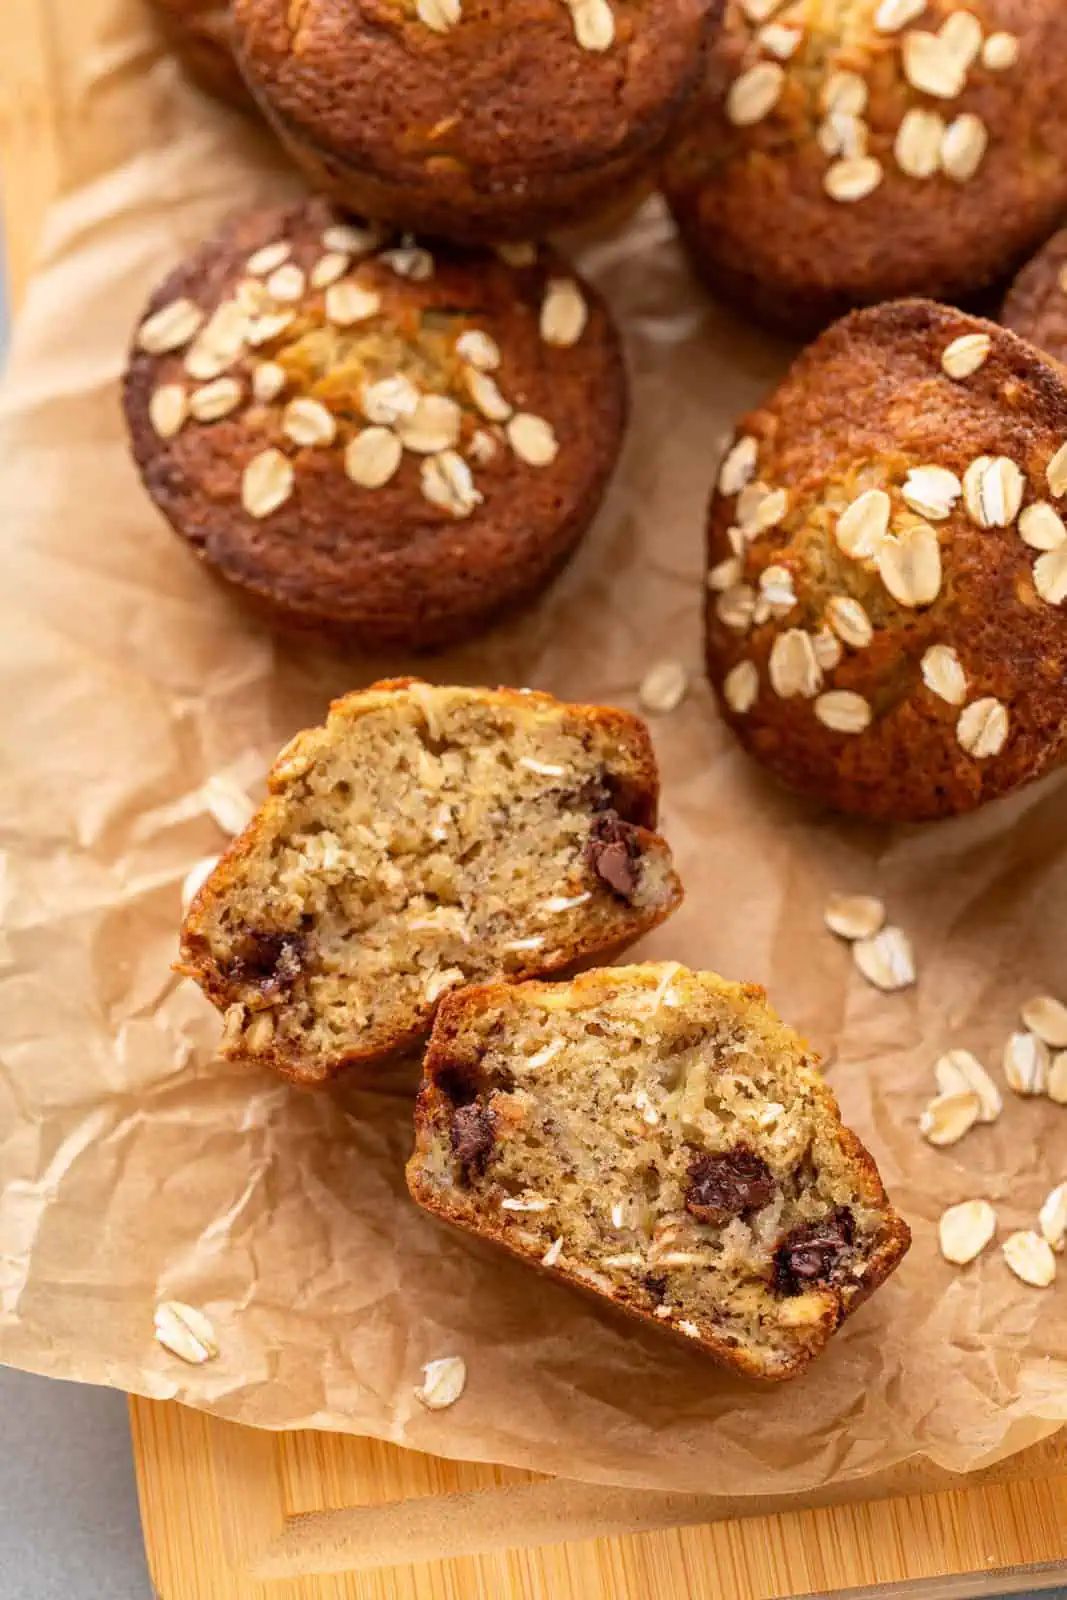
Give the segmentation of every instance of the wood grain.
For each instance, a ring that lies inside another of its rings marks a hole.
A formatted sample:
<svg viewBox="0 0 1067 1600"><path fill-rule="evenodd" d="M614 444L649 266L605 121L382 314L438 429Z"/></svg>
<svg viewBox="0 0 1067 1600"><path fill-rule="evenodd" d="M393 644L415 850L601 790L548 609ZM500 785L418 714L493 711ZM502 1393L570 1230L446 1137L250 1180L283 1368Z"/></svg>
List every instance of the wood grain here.
<svg viewBox="0 0 1067 1600"><path fill-rule="evenodd" d="M1067 1563L1067 1439L1026 1452L979 1481L938 1493L917 1493L928 1484L915 1469L879 1485L854 1486L852 1503L741 1518L738 1506L716 1505L716 1520L682 1527L712 1510L695 1496L643 1497L556 1482L506 1467L444 1461L375 1441L312 1433L260 1434L169 1404L132 1400L131 1419L150 1566L163 1600L492 1600L518 1596L556 1600L745 1600L911 1581L924 1597L978 1594L1058 1582L1051 1570L1003 1575L1018 1564ZM75 147L71 99L75 62L106 0L4 0L3 44L0 48L0 150L10 283L16 304L25 291L50 199L68 174ZM595 1539L590 1534L656 1523L667 1530Z"/></svg>

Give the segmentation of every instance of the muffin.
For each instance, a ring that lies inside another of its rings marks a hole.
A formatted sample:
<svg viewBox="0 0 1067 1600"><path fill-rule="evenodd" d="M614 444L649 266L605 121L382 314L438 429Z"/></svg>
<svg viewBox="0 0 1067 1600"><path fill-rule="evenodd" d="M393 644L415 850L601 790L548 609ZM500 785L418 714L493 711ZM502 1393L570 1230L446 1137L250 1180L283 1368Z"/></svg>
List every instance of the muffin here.
<svg viewBox="0 0 1067 1600"><path fill-rule="evenodd" d="M1000 321L1054 359L1067 365L1067 228L1053 236L1016 278L1004 302Z"/></svg>
<svg viewBox="0 0 1067 1600"><path fill-rule="evenodd" d="M841 1121L837 1105L800 1038L766 1005L763 990L666 963L589 972L568 984L484 985L445 999L435 1022L416 1111L416 1145L407 1170L411 1194L428 1211L618 1305L749 1376L778 1380L796 1376L824 1348L836 1328L895 1269L910 1243L909 1231L888 1200L871 1156Z"/></svg>
<svg viewBox="0 0 1067 1600"><path fill-rule="evenodd" d="M529 239L611 209L653 182L659 154L701 84L706 39L723 0L468 0L324 0L294 17L290 0L237 0L233 8L241 62L252 89L313 185L348 207L389 224L466 241Z"/></svg>
<svg viewBox="0 0 1067 1600"><path fill-rule="evenodd" d="M1063 758L1067 727L1067 376L1035 349L999 326L929 302L897 302L851 314L803 352L769 401L740 421L709 508L707 666L725 716L746 749L786 784L841 810L879 818L932 819L970 810L1046 773Z"/></svg>
<svg viewBox="0 0 1067 1600"><path fill-rule="evenodd" d="M655 833L659 780L648 732L639 719L618 710L561 703L549 695L527 691L435 687L407 678L378 684L335 702L325 726L302 733L283 751L270 776L269 798L211 875L190 907L182 933L180 971L195 980L226 1017L222 1053L272 1066L298 1083L321 1083L352 1064L377 1064L424 1041L440 998L452 987L489 978L512 982L620 951L673 913L683 896L666 842Z"/></svg>
<svg viewBox="0 0 1067 1600"><path fill-rule="evenodd" d="M172 526L210 568L275 620L342 633L363 647L431 648L468 636L499 613L537 594L562 566L594 516L617 457L625 427L627 388L618 335L599 296L548 249L533 249L513 266L493 252L467 252L387 239L317 201L244 215L173 273L152 298L136 338L124 391L133 453L149 493Z"/></svg>
<svg viewBox="0 0 1067 1600"><path fill-rule="evenodd" d="M251 109L253 101L237 66L234 54L234 42L228 0L148 0L169 45L191 77L207 92L242 109Z"/></svg>
<svg viewBox="0 0 1067 1600"><path fill-rule="evenodd" d="M785 7L773 0L728 0L725 25L712 49L705 106L667 163L664 184L684 242L712 289L791 333L815 331L853 307L901 296L922 295L956 301L1004 280L1051 231L1067 200L1067 119L1051 116L1067 66L1067 32L1061 0L977 0L965 11L947 0L836 0L799 0Z"/></svg>

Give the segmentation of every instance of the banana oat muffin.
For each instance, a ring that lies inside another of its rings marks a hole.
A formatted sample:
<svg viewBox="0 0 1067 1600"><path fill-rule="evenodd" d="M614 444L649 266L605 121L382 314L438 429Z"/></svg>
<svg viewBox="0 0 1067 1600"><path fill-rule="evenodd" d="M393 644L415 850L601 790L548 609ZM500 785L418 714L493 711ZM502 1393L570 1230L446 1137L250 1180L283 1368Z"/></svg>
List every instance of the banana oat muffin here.
<svg viewBox="0 0 1067 1600"><path fill-rule="evenodd" d="M248 110L254 103L235 61L233 31L228 0L149 0L169 45L192 78L211 95Z"/></svg>
<svg viewBox="0 0 1067 1600"><path fill-rule="evenodd" d="M710 508L707 619L708 669L725 715L746 748L782 781L839 809L884 818L931 819L969 810L1046 773L1064 757L1067 740L1067 374L1013 334L987 321L916 300L856 312L826 332L800 356L770 400L742 420L722 466Z"/></svg>
<svg viewBox="0 0 1067 1600"><path fill-rule="evenodd" d="M488 251L472 252L387 239L316 201L242 216L170 277L152 298L137 336L124 398L133 451L149 492L175 529L216 573L277 620L342 631L361 646L430 648L467 636L498 613L537 594L564 563L596 512L621 444L628 389L618 337L600 298L551 250L536 249L517 267Z"/></svg>
<svg viewBox="0 0 1067 1600"><path fill-rule="evenodd" d="M1067 202L1067 119L1052 114L1067 67L1067 33L1062 0L974 0L965 7L951 0L792 0L728 0L725 26L712 50L705 105L666 166L665 187L688 250L712 288L791 332L817 329L854 306L915 294L957 301L1006 278L1050 232Z"/></svg>
<svg viewBox="0 0 1067 1600"><path fill-rule="evenodd" d="M416 1146L407 1170L410 1192L423 1207L692 1342L720 1361L752 1376L779 1380L795 1376L823 1349L835 1329L895 1269L911 1242L907 1226L891 1207L870 1154L841 1122L838 1106L801 1040L767 1007L762 990L666 963L589 972L567 984L488 984L445 999L435 1023L416 1112Z"/></svg>
<svg viewBox="0 0 1067 1600"><path fill-rule="evenodd" d="M1002 308L1001 319L1005 325L1058 361L1067 365L1067 228L1054 235L1035 257L1025 266L1012 285Z"/></svg>
<svg viewBox="0 0 1067 1600"><path fill-rule="evenodd" d="M435 687L409 679L380 683L335 702L325 726L302 733L282 752L271 774L269 798L195 898L183 927L180 967L226 1015L223 1053L271 1065L295 1081L319 1084L350 1064L379 1062L423 1041L443 993L472 980L525 978L619 951L672 914L682 898L668 846L655 832L659 778L647 730L641 720L618 710L561 703L549 695L525 691Z"/></svg>
<svg viewBox="0 0 1067 1600"><path fill-rule="evenodd" d="M318 0L296 7L287 0L235 0L234 14L241 60L251 87L313 185L353 209L396 226L467 240L529 239L611 209L653 180L659 155L702 80L705 43L723 0Z"/></svg>

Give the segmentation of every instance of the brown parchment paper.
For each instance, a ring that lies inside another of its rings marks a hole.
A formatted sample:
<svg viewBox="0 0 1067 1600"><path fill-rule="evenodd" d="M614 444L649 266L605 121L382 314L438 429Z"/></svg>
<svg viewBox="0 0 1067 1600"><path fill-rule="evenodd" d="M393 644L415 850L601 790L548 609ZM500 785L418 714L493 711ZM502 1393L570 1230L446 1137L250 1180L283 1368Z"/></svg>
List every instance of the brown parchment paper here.
<svg viewBox="0 0 1067 1600"><path fill-rule="evenodd" d="M791 353L712 307L692 283L657 204L581 253L624 323L634 380L634 422L625 460L592 535L553 592L522 622L419 670L442 681L531 684L565 696L634 706L641 674L656 659L681 656L694 675L688 700L653 726L664 778L666 823L689 892L685 908L642 952L765 982L777 1007L823 1050L846 1116L869 1142L917 1238L910 1259L807 1377L788 1387L756 1389L424 1219L406 1199L401 1170L410 1145L410 1073L312 1096L214 1060L218 1021L195 989L170 974L184 872L223 844L200 787L220 771L257 790L271 755L298 727L320 719L331 696L413 664L393 657L372 662L272 641L215 589L145 500L124 449L117 388L127 337L150 286L229 209L294 187L264 136L181 85L132 0L79 11L63 64L70 93L68 179L18 331L0 410L0 924L0 1360L22 1367L182 1401L258 1427L324 1427L579 1477L736 1496L801 1491L885 1469L911 1455L965 1471L1038 1440L1067 1420L1067 1282L1044 1294L1016 1283L995 1249L964 1273L948 1268L936 1253L936 1219L947 1203L985 1193L998 1205L1002 1231L1034 1224L1041 1199L1067 1172L1067 1112L1010 1096L1002 1121L939 1153L916 1134L938 1052L958 1044L996 1060L1022 999L1038 989L1067 993L1067 793L1060 777L961 822L892 831L837 820L772 788L724 734L700 677L701 542L705 494L733 416L773 383ZM868 989L820 920L829 891L877 891L916 942L921 983L899 997ZM153 1307L172 1296L206 1309L220 1334L220 1358L194 1370L154 1344ZM468 1391L452 1410L428 1415L411 1396L424 1361L457 1352L468 1359Z"/></svg>

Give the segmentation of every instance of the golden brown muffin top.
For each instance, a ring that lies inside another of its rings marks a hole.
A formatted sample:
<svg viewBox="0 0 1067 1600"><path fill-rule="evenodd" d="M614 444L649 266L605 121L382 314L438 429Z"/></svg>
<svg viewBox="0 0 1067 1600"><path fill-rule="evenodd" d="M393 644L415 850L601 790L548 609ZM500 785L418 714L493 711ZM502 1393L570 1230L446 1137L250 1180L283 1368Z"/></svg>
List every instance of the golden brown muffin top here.
<svg viewBox="0 0 1067 1600"><path fill-rule="evenodd" d="M1067 707L1067 393L1062 374L1016 337L981 320L926 302L900 302L853 315L829 330L800 357L774 396L745 420L723 463L710 514L708 660L728 714L743 741L787 782L844 809L891 816L934 816L968 808L1037 775L1059 759Z"/></svg>
<svg viewBox="0 0 1067 1600"><path fill-rule="evenodd" d="M1054 235L1042 249L1022 270L1011 287L1002 309L1001 322L1059 362L1067 364L1067 228Z"/></svg>

